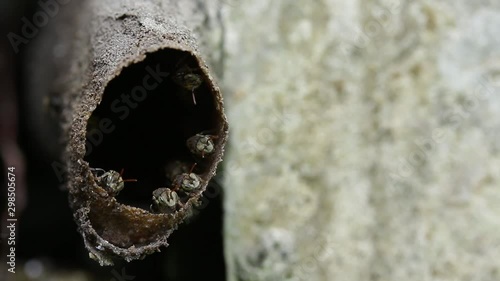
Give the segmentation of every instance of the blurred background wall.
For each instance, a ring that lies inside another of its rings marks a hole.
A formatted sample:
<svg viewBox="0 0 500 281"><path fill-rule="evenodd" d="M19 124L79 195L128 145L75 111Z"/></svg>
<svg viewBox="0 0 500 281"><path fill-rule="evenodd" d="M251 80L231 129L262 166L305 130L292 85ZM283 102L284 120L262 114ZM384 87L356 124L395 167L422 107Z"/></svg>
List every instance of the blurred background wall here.
<svg viewBox="0 0 500 281"><path fill-rule="evenodd" d="M223 11L226 31L223 85L231 91L226 100L231 129L231 142L225 163L224 183L225 189L225 255L230 280L367 280L380 281L419 280L500 280L500 153L500 1L454 1L352 0L228 1Z"/></svg>

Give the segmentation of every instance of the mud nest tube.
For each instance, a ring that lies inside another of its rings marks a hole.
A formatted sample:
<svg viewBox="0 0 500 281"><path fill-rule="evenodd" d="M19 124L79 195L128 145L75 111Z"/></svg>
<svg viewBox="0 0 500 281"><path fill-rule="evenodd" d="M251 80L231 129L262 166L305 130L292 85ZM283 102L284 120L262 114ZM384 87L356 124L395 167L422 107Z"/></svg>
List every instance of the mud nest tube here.
<svg viewBox="0 0 500 281"><path fill-rule="evenodd" d="M227 123L222 110L222 101L218 88L208 74L206 67L191 53L174 49L164 49L147 55L143 61L127 66L106 85L100 102L87 120L86 129L85 157L78 161L83 180L79 187L70 193L76 219L91 257L97 260L103 265L113 265L112 259L119 257L129 260L142 258L146 255L159 250L160 246L168 245L166 239L178 225L191 215L221 160L227 136Z"/></svg>

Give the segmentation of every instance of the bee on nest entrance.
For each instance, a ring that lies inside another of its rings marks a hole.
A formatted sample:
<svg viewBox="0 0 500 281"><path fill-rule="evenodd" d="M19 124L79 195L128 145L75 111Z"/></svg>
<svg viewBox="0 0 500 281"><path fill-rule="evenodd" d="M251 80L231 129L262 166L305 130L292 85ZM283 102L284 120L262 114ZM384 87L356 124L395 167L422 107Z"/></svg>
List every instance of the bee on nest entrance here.
<svg viewBox="0 0 500 281"><path fill-rule="evenodd" d="M150 207L150 210L155 213L172 213L183 207L186 202L201 188L203 181L199 175L193 172L197 164L195 163L188 169L188 164L180 161L174 161L167 164L165 168L165 174L170 184L170 188L162 187L153 191L152 198L153 203Z"/></svg>
<svg viewBox="0 0 500 281"><path fill-rule="evenodd" d="M119 194L119 193L124 187L126 182L137 182L137 179L123 179L122 177L124 170L123 168L119 173L113 170L106 171L100 168L90 168L93 174L97 184L103 188L107 191L109 195L113 197Z"/></svg>
<svg viewBox="0 0 500 281"><path fill-rule="evenodd" d="M196 92L204 82L204 81L199 69L194 67L189 66L186 61L186 56L185 58L180 59L176 66L174 71L171 76L171 80L180 87L176 93L184 102L188 102L189 92L191 95L193 105L197 105Z"/></svg>
<svg viewBox="0 0 500 281"><path fill-rule="evenodd" d="M188 148L192 154L198 157L205 158L206 155L208 155L212 154L215 150L215 146L214 139L215 141L218 137L219 136L212 135L208 135L201 133L199 133L187 139L186 144Z"/></svg>
<svg viewBox="0 0 500 281"><path fill-rule="evenodd" d="M154 213L176 214L187 210L186 203L193 198L200 197L209 178L211 170L224 141L221 130L225 123L218 106L221 101L215 94L217 89L205 69L204 63L190 53L171 49L166 49L147 56L142 62L125 67L119 75L108 83L102 98L87 121L86 152L84 159L93 168L92 173L97 184L107 191L111 198L123 205L139 208ZM165 169L165 163L173 162L175 168L167 175ZM124 177L119 172L121 167L126 167Z"/></svg>

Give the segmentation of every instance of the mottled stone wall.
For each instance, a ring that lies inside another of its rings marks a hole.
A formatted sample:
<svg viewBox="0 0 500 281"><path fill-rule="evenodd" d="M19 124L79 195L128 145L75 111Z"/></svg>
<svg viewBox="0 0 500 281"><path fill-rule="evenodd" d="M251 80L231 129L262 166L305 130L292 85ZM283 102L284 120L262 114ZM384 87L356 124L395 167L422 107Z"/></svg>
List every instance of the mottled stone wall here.
<svg viewBox="0 0 500 281"><path fill-rule="evenodd" d="M226 89L226 107L231 126L231 140L225 163L225 250L230 280L345 280L416 281L439 280L500 280L500 2L456 0L439 1L325 0L225 1L222 16L224 24L224 73L222 84Z"/></svg>

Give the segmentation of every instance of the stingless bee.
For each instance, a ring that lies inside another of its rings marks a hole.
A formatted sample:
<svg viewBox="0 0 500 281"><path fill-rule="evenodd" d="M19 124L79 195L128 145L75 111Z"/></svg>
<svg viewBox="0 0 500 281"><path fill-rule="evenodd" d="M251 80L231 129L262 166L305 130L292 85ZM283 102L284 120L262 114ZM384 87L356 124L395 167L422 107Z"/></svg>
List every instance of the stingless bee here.
<svg viewBox="0 0 500 281"><path fill-rule="evenodd" d="M214 152L215 151L215 147L214 140L218 138L217 136L211 135L207 135L199 133L187 139L186 144L191 153L202 158L204 158L206 154L210 154Z"/></svg>
<svg viewBox="0 0 500 281"><path fill-rule="evenodd" d="M122 175L124 170L123 168L119 174L117 171L112 170L106 171L100 168L90 168L94 175L98 184L102 187L112 196L116 196L124 187L124 182L137 182L137 179L129 179L123 180ZM98 172L102 173L99 177Z"/></svg>
<svg viewBox="0 0 500 281"><path fill-rule="evenodd" d="M176 212L177 206L181 205L179 197L176 192L168 188L159 188L155 190L154 189L152 198L153 203L150 207L151 211L157 213L167 213Z"/></svg>
<svg viewBox="0 0 500 281"><path fill-rule="evenodd" d="M184 65L174 72L171 78L175 83L187 90L191 91L193 102L196 106L195 90L202 85L203 81L202 76L194 72L197 71L187 65Z"/></svg>
<svg viewBox="0 0 500 281"><path fill-rule="evenodd" d="M183 191L187 193L195 191L199 188L200 188L202 180L199 176L192 172L195 166L196 166L196 162L191 168L189 172L185 173L182 173L174 177L173 182L173 189L174 191L180 189Z"/></svg>
<svg viewBox="0 0 500 281"><path fill-rule="evenodd" d="M177 176L174 182L174 186L178 188L180 187L183 191L188 192L192 192L199 188L201 184L201 178L197 175L193 173L184 173L178 176Z"/></svg>

